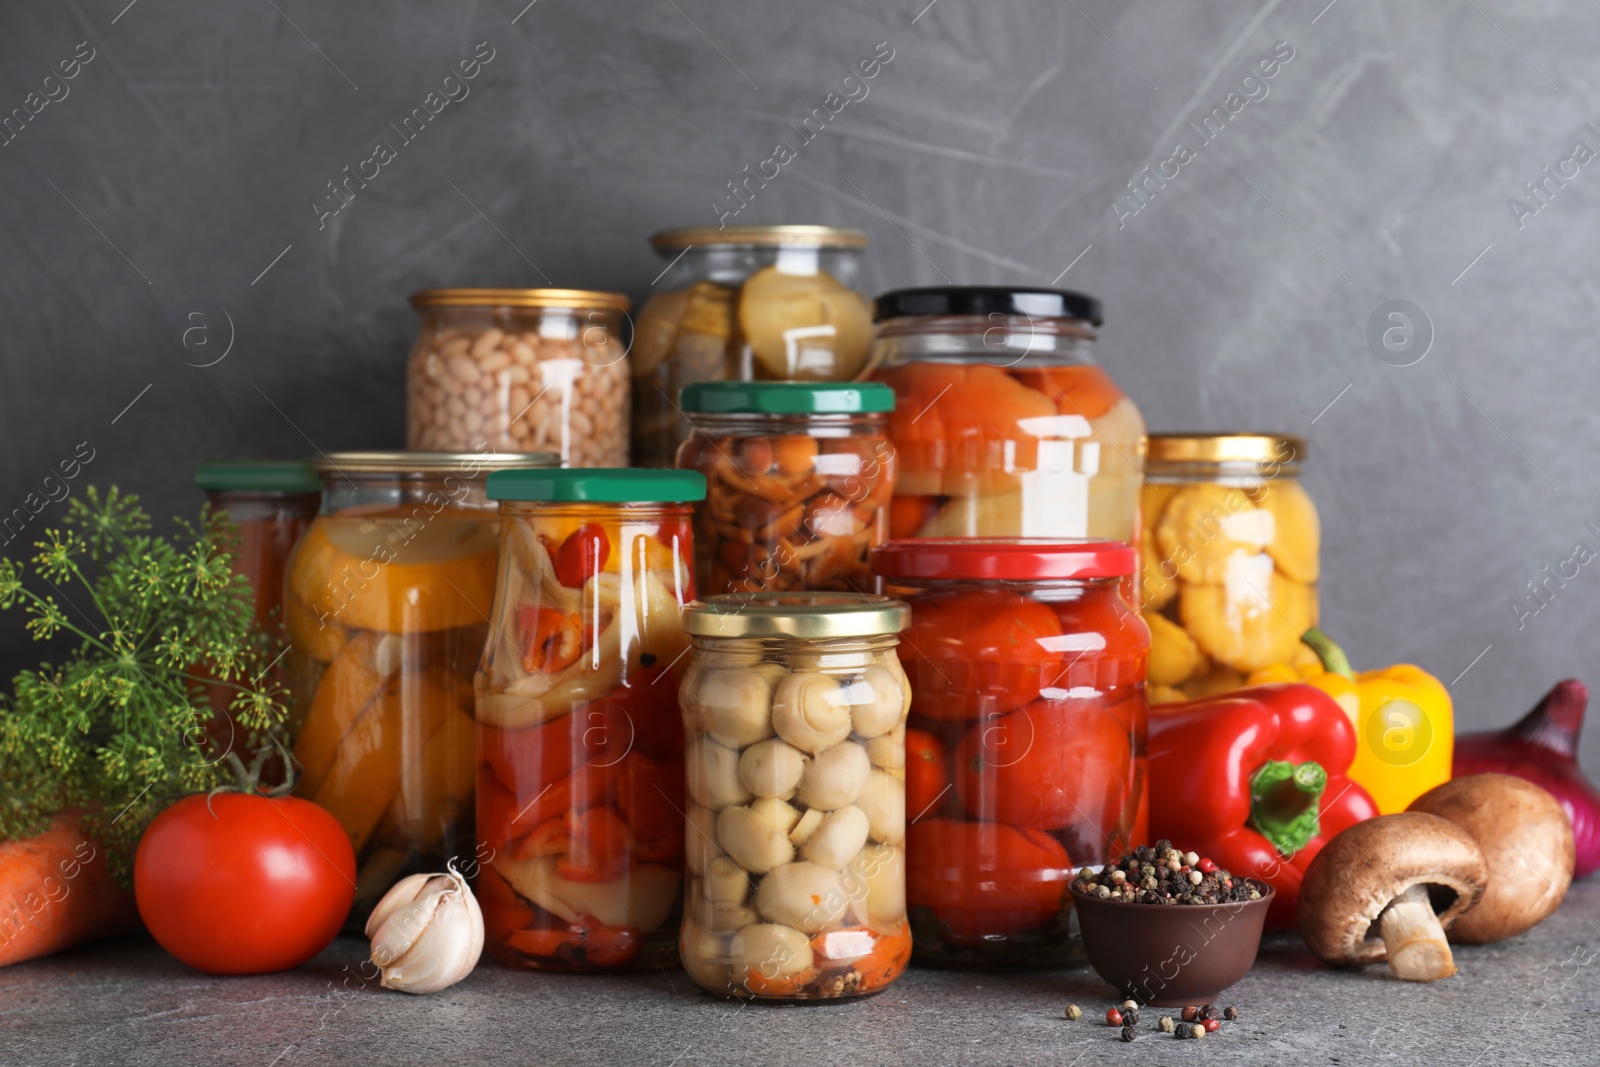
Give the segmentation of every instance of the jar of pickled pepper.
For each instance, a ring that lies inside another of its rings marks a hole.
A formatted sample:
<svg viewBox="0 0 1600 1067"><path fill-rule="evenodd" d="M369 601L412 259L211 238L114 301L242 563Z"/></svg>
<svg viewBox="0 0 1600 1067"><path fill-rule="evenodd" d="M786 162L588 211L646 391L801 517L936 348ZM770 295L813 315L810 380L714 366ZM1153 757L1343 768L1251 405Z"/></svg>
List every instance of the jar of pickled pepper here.
<svg viewBox="0 0 1600 1067"><path fill-rule="evenodd" d="M800 592L732 594L707 598L686 610L683 623L695 646L679 695L687 746L689 807L686 840L689 877L680 948L683 965L696 982L718 995L762 999L813 1000L870 994L887 986L905 969L912 950L905 898L906 776L904 738L911 691L894 649L908 614L902 602L878 595Z"/></svg>
<svg viewBox="0 0 1600 1067"><path fill-rule="evenodd" d="M886 582L906 592L912 619L898 649L914 694L906 743L908 900L917 962L933 966L1011 969L1061 966L1084 958L1066 892L1074 867L1114 860L1147 836L1146 671L1150 639L1136 611L1122 598L1123 581L1135 570L1135 549L1123 543L1032 539L900 540L874 550L873 565Z"/></svg>
<svg viewBox="0 0 1600 1067"><path fill-rule="evenodd" d="M478 829L486 854L477 883L489 954L513 966L550 970L584 971L669 965L675 960L684 850L684 752L676 696L688 641L680 626L680 609L693 598L691 511L706 491L698 472L625 469L496 472L489 480L489 495L500 504L501 561L489 634L475 680L478 769Z"/></svg>
<svg viewBox="0 0 1600 1067"><path fill-rule="evenodd" d="M1142 499L1141 574L1144 616L1151 632L1150 678L1153 702L1191 699L1240 687L1251 672L1276 663L1316 666L1319 660L1299 637L1318 622L1320 523L1315 506L1299 482L1306 442L1288 435L1256 433L1151 434Z"/></svg>
<svg viewBox="0 0 1600 1067"><path fill-rule="evenodd" d="M702 593L809 590L878 591L868 557L870 548L886 540L895 462L884 428L895 398L889 387L874 383L719 382L691 385L683 391L681 405L693 428L678 452L678 467L700 470L707 477L707 499L696 511L696 581Z"/></svg>
<svg viewBox="0 0 1600 1067"><path fill-rule="evenodd" d="M489 627L498 552L497 517L483 486L489 469L557 464L553 454L367 452L330 454L313 463L322 480L322 508L293 551L287 566L283 608L292 646L287 660L297 719L294 754L302 772L295 792L329 810L349 834L358 862L357 891L346 931L359 934L371 909L398 878L414 873L440 871L452 857L467 863L473 856L474 745L472 679Z"/></svg>
<svg viewBox="0 0 1600 1067"><path fill-rule="evenodd" d="M1065 290L976 287L937 287L892 291L877 298L878 331L872 355L873 377L892 386L898 399L888 425L899 463L891 515L891 537L1080 537L1134 541L1144 454L1144 423L1139 411L1094 359L1092 348L1103 315L1098 299Z"/></svg>
<svg viewBox="0 0 1600 1067"><path fill-rule="evenodd" d="M218 460L199 463L194 477L212 509L225 515L237 527L239 539L234 551L234 571L247 579L253 592L255 627L279 640L283 629L283 597L285 568L293 547L318 513L322 484L310 462L293 460ZM249 742L228 711L237 688L212 684L207 691L213 715L206 727L208 746L217 757L231 751L246 754ZM271 667L265 676L276 684L283 680L282 665ZM270 654L276 655L281 643Z"/></svg>
<svg viewBox="0 0 1600 1067"><path fill-rule="evenodd" d="M639 466L669 467L690 426L678 406L679 392L694 383L725 380L787 380L848 381L865 375L872 338L871 308L859 284L860 257L868 238L858 230L812 225L685 227L656 233L651 246L668 262L638 318L632 352L634 457Z"/></svg>

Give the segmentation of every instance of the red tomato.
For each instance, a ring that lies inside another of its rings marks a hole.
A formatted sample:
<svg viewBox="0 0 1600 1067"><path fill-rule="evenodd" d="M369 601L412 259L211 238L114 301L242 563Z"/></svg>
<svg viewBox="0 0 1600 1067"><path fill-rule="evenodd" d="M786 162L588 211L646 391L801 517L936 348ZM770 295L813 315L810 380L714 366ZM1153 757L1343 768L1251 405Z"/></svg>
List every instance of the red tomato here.
<svg viewBox="0 0 1600 1067"><path fill-rule="evenodd" d="M949 792L951 783L944 747L934 735L918 729L907 729L905 738L906 760L905 788L907 817L913 820L933 813L929 810Z"/></svg>
<svg viewBox="0 0 1600 1067"><path fill-rule="evenodd" d="M1114 828L1107 823L1120 811L1134 771L1131 741L1126 723L1095 700L1038 700L1010 714L995 717L973 726L956 749L956 786L963 805L975 816L1033 829L1058 830L1074 824L1087 824L1103 835Z"/></svg>
<svg viewBox="0 0 1600 1067"><path fill-rule="evenodd" d="M192 795L176 802L155 818L142 836L135 858L134 883L138 911L149 931L168 952L191 967L214 974L259 974L294 968L316 955L332 941L352 908L357 866L348 835L329 812L305 799L226 793L210 798Z"/></svg>
<svg viewBox="0 0 1600 1067"><path fill-rule="evenodd" d="M565 539L555 554L553 564L557 579L564 587L581 588L589 578L604 568L611 551L610 541L602 524L591 522L582 525Z"/></svg>
<svg viewBox="0 0 1600 1067"><path fill-rule="evenodd" d="M949 929L948 938L958 943L979 943L986 937L1013 935L1049 923L1063 907L1063 894L1071 874L1071 861L1063 845L1039 830L1022 830L1001 824L927 818L907 827L907 888L909 905L929 907Z"/></svg>
<svg viewBox="0 0 1600 1067"><path fill-rule="evenodd" d="M899 652L914 689L913 712L938 719L967 719L986 714L1008 712L1038 697L1042 689L1055 684L1064 664L1058 642L1062 635L1061 621L1048 605L1017 594L998 590L964 591L925 594L914 599L911 625L900 641Z"/></svg>

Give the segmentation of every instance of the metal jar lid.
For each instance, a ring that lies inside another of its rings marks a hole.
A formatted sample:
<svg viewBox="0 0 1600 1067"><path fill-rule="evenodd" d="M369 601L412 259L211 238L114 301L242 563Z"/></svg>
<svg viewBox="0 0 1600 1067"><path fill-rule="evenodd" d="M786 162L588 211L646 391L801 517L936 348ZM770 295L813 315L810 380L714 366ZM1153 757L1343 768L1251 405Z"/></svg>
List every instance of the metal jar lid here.
<svg viewBox="0 0 1600 1067"><path fill-rule="evenodd" d="M312 461L313 468L321 475L360 474L430 475L459 474L464 477L476 477L491 471L524 468L549 468L559 466L560 458L557 453L382 451L327 453Z"/></svg>
<svg viewBox="0 0 1600 1067"><path fill-rule="evenodd" d="M659 231L650 238L651 246L658 251L675 251L691 246L798 247L860 249L866 247L869 238L860 230L818 225L746 225L725 227L707 226L681 227Z"/></svg>
<svg viewBox="0 0 1600 1067"><path fill-rule="evenodd" d="M1304 438L1287 434L1233 431L1216 433L1152 434L1148 436L1147 461L1151 463L1301 463L1306 456L1306 443Z"/></svg>
<svg viewBox="0 0 1600 1067"><path fill-rule="evenodd" d="M909 624L910 608L903 602L889 596L835 592L771 592L727 594L707 597L685 607L681 616L683 630L691 636L725 638L784 638L810 640L888 636L898 634Z"/></svg>
<svg viewBox="0 0 1600 1067"><path fill-rule="evenodd" d="M623 294L601 291L553 288L514 289L510 288L441 288L417 291L410 296L410 303L417 310L444 307L502 307L588 310L592 309L627 310L631 304L629 298Z"/></svg>

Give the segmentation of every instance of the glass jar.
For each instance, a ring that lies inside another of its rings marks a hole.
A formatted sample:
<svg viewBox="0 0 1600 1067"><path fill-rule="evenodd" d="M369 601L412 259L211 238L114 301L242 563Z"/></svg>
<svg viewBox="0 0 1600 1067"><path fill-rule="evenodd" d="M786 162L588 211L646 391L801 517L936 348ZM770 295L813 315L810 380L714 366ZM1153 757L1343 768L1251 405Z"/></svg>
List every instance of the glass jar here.
<svg viewBox="0 0 1600 1067"><path fill-rule="evenodd" d="M894 541L874 552L874 567L891 585L907 588L912 618L899 650L914 692L907 746L906 804L913 816L907 842L908 892L916 962L933 966L1014 969L1060 966L1083 959L1066 890L1074 867L1116 859L1147 835L1146 680L1149 635L1120 589L1135 567L1136 551L1124 543L1022 539Z"/></svg>
<svg viewBox="0 0 1600 1067"><path fill-rule="evenodd" d="M239 540L234 550L234 571L247 579L254 595L254 625L275 642L267 658L275 657L282 648L284 573L291 550L319 511L322 484L311 464L304 461L252 460L203 461L196 468L195 485L205 492L209 507L227 516L238 529ZM238 688L214 683L206 688L212 715L206 726L208 749L219 758L231 750L246 756L250 744L229 710ZM269 668L264 679L280 685L284 676L281 664Z"/></svg>
<svg viewBox="0 0 1600 1067"><path fill-rule="evenodd" d="M905 896L906 795L904 730L912 693L893 650L908 617L904 604L884 596L842 593L754 593L709 597L683 614L695 648L678 697L686 736L689 802L686 838L689 878L680 945L682 964L697 984L718 995L760 999L814 1000L862 995L885 988L903 972L912 951Z"/></svg>
<svg viewBox="0 0 1600 1067"><path fill-rule="evenodd" d="M350 835L358 863L357 892L346 931L359 934L372 907L399 877L443 870L447 860L472 857L474 772L472 677L489 628L498 550L496 516L483 487L489 469L556 465L554 454L513 454L373 452L330 454L315 462L323 487L321 512L300 540L286 565L285 616L292 645L288 661L298 727L293 751L302 773L296 792L330 811Z"/></svg>
<svg viewBox="0 0 1600 1067"><path fill-rule="evenodd" d="M1320 660L1299 638L1319 621L1320 522L1316 508L1298 480L1306 446L1302 439L1281 434L1222 433L1150 435L1146 482L1142 493L1141 576L1144 615L1152 636L1150 676L1153 703L1190 699L1241 687L1251 672L1275 664L1315 667Z"/></svg>
<svg viewBox="0 0 1600 1067"><path fill-rule="evenodd" d="M486 855L477 883L489 954L510 965L546 970L583 971L671 965L682 888L684 755L675 699L687 641L679 625L680 608L693 599L691 505L704 498L704 480L697 472L574 469L497 473L490 478L489 495L500 502L502 555L489 640L476 676L478 827Z"/></svg>
<svg viewBox="0 0 1600 1067"><path fill-rule="evenodd" d="M886 414L894 405L893 392L881 384L761 383L722 382L693 385L684 390L681 404L694 429L678 451L678 467L698 470L707 477L708 499L696 510L696 583L703 594L766 591L828 590L878 592L878 583L870 568L869 550L886 539L895 463L886 435Z"/></svg>
<svg viewBox="0 0 1600 1067"><path fill-rule="evenodd" d="M635 461L642 466L670 466L689 428L678 406L679 391L693 383L723 380L851 380L864 375L871 342L871 309L859 290L859 257L868 240L860 231L823 226L765 226L693 227L658 232L650 239L654 250L670 261L639 314L633 347Z"/></svg>
<svg viewBox="0 0 1600 1067"><path fill-rule="evenodd" d="M873 353L874 377L893 386L898 400L888 428L899 461L890 537L1079 537L1134 542L1144 450L1144 422L1138 410L1094 360L1091 347L1102 319L1099 300L1075 292L1037 289L939 287L888 292L877 299L878 334Z"/></svg>
<svg viewBox="0 0 1600 1067"><path fill-rule="evenodd" d="M629 455L629 372L620 323L630 303L622 294L566 289L434 289L414 293L410 301L421 317L421 329L407 366L407 447L416 450L464 451L557 452L564 467L623 467Z"/></svg>

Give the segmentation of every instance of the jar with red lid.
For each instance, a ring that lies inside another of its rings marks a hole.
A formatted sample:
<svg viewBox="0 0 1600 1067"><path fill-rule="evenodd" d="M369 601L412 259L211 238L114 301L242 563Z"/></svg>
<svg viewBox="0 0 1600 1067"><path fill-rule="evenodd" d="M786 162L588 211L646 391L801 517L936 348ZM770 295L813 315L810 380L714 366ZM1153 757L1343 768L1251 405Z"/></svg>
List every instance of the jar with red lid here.
<svg viewBox="0 0 1600 1067"><path fill-rule="evenodd" d="M1066 891L1074 867L1115 859L1145 836L1148 629L1121 590L1137 563L1134 548L1118 542L1028 539L929 540L894 541L874 551L873 566L889 587L910 602L913 619L898 648L914 695L906 738L907 888L916 962L932 966L1013 969L1059 966L1082 959Z"/></svg>

